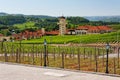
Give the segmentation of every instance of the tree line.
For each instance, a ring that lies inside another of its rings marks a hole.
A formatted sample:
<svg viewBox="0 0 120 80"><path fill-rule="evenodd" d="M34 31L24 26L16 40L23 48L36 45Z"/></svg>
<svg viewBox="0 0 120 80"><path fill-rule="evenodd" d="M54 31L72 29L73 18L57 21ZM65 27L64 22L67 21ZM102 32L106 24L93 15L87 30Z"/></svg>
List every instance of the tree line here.
<svg viewBox="0 0 120 80"><path fill-rule="evenodd" d="M10 34L5 35L7 36L11 34L10 33L12 30L13 29L18 33L22 32L18 29L20 28L15 27L14 24L21 24L32 21L32 22L36 23L32 26L38 27L35 29L39 29L44 28L47 30L45 31L57 30L59 29L59 25L57 25L58 19L58 17L48 17L42 18L35 16L36 17L32 16L33 17L29 16L25 16L21 15L17 16L13 15L9 15L5 16L0 16L0 27L0 33L3 33L3 31L1 31L1 30L5 29L9 29L4 31L8 31L6 33L8 32ZM87 19L83 17L66 17L67 23L67 28L70 29L76 28L81 25L81 26L88 25L96 26L107 25L120 24L119 22L111 22L95 21L90 21ZM32 30L32 28L29 29ZM34 29L33 31L35 31Z"/></svg>

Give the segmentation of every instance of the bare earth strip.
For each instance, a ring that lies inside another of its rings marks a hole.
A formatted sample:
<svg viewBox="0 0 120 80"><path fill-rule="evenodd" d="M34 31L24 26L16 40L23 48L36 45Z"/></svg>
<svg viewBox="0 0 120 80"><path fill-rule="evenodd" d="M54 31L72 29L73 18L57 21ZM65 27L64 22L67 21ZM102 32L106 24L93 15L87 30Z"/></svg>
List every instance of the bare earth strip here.
<svg viewBox="0 0 120 80"><path fill-rule="evenodd" d="M46 68L38 67L34 67L19 65L8 64L4 63L0 63L0 80L120 80L120 77L115 77L103 75L93 74L89 73L77 72L62 70L54 69Z"/></svg>

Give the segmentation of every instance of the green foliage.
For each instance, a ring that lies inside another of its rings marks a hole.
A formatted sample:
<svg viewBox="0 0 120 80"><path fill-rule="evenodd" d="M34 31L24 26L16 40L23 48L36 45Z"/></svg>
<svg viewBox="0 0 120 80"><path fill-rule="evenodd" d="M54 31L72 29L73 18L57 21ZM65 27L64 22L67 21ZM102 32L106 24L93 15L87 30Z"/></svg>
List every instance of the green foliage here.
<svg viewBox="0 0 120 80"><path fill-rule="evenodd" d="M20 24L16 24L13 26L19 29L19 30L23 30L33 28L38 28L36 27L35 26L35 22L25 22L27 23Z"/></svg>
<svg viewBox="0 0 120 80"><path fill-rule="evenodd" d="M24 23L26 21L24 17L22 16L15 16L9 15L7 16L0 16L0 24L5 25L12 25L18 23Z"/></svg>
<svg viewBox="0 0 120 80"><path fill-rule="evenodd" d="M67 17L68 22L75 25L78 25L82 23L88 23L90 21L82 17Z"/></svg>
<svg viewBox="0 0 120 80"><path fill-rule="evenodd" d="M0 33L1 33L5 36L7 36L11 35L11 32L7 29L3 29L5 30L1 30Z"/></svg>
<svg viewBox="0 0 120 80"><path fill-rule="evenodd" d="M118 42L116 41L119 40L120 40L120 37L118 37L118 39L117 38L117 35L120 36L120 32L113 32L113 33L99 34L95 34L81 35L73 35L69 36L71 35L67 36L69 35L61 36L45 36L41 38L37 39L26 40L22 42L25 43L43 43L44 39L46 39L48 43L56 44L60 44L73 43L85 43L83 44L90 43L105 42L109 41L110 42Z"/></svg>
<svg viewBox="0 0 120 80"><path fill-rule="evenodd" d="M120 30L120 22L119 24L115 24L109 25L113 30Z"/></svg>
<svg viewBox="0 0 120 80"><path fill-rule="evenodd" d="M3 45L7 47L7 53L9 53L13 51L16 52L17 49L21 49L21 51L32 53L33 51L36 52L36 51L41 52L41 51L44 52L44 45L42 44L23 44L23 41L19 42L21 41L17 42L17 44L13 42L4 42ZM71 53L78 54L78 48L80 50L81 54L84 54L84 51L88 52L89 51L95 52L95 47L88 47L80 46L82 47L78 46L59 46L59 47L48 45L50 44L47 44L47 48L49 52L50 53L54 53L54 50L56 50L56 54L58 54L60 50L63 51L61 50L68 51L65 53L69 54L73 54ZM105 48L101 48L103 49L99 49L100 51L100 53L101 55L104 50L105 52ZM2 52L1 49L4 49L2 48L4 47L0 46L0 52ZM0 43L1 46L2 44L3 43Z"/></svg>
<svg viewBox="0 0 120 80"><path fill-rule="evenodd" d="M58 20L57 18L53 19L45 19L41 21L38 22L40 23L35 23L35 26L41 28L45 28L47 30L45 31L57 30L59 28L57 24Z"/></svg>
<svg viewBox="0 0 120 80"><path fill-rule="evenodd" d="M52 18L48 19L41 20L39 21L38 19L39 23L36 22L35 25L36 26L40 28L44 27L47 31L56 30L58 30L59 26L57 24L58 20L59 19L55 18L50 19ZM76 28L78 24L88 23L89 21L86 19L82 17L68 17L66 18L68 23L67 26L67 28Z"/></svg>
<svg viewBox="0 0 120 80"><path fill-rule="evenodd" d="M40 28L45 28L46 31L58 30L59 29L59 25L57 25L58 19L59 18L46 16L41 17L43 16L37 16L29 15L31 16L17 15L8 15L4 16L0 16L0 30L6 29L10 30L8 32L13 30L14 29L16 33L19 33L27 29L31 30L42 29ZM82 17L69 17L65 18L67 19L67 28L70 29L72 28L73 29L77 28L79 26L90 25L94 26L109 25L115 30L116 30L120 29L120 27L119 29L120 23L118 22L111 22L95 21L90 21Z"/></svg>

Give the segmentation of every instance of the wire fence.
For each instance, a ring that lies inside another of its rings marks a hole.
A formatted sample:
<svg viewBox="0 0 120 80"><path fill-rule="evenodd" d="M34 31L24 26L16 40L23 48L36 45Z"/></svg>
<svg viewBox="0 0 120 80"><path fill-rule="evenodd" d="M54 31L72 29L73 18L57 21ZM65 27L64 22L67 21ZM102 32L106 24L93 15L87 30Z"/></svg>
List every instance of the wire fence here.
<svg viewBox="0 0 120 80"><path fill-rule="evenodd" d="M109 75L110 74L120 74L120 62L119 55L120 47L116 46L110 46L110 48L108 50L108 61L107 58L107 53L106 46L82 46L84 45L76 46L55 46L39 44L23 44L20 42L19 44L11 43L6 43L1 42L0 45L0 61L5 62L9 62L25 64L35 65L39 66L43 66L59 68L69 69L85 71L98 72L106 73L106 69L108 68ZM107 60L108 62L108 67L107 64ZM45 47L46 45L46 49Z"/></svg>

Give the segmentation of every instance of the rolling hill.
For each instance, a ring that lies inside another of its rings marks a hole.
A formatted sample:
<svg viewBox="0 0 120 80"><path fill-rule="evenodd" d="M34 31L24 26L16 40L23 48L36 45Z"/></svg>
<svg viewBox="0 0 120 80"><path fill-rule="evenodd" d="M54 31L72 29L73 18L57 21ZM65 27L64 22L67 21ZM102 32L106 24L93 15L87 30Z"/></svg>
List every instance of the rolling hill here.
<svg viewBox="0 0 120 80"><path fill-rule="evenodd" d="M111 22L120 22L120 16L87 16L89 17L84 17L91 21L98 21Z"/></svg>

